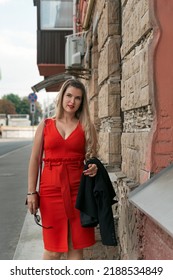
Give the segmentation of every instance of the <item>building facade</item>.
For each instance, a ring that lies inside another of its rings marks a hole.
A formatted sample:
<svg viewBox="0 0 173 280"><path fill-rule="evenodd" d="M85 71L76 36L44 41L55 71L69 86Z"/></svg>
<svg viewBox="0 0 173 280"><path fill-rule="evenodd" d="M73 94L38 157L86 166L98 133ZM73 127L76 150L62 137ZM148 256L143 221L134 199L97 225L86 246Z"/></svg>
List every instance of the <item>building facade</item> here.
<svg viewBox="0 0 173 280"><path fill-rule="evenodd" d="M106 166L116 190L118 200L118 204L113 208L116 228L119 245L113 249L102 246L98 236L98 241L92 253L89 249L86 258L97 259L173 259L173 233L167 233L160 222L153 219L145 214L145 209L140 209L132 204L128 198L130 192L148 180L173 162L173 112L172 108L173 100L173 75L172 54L173 36L172 23L173 2L169 0L103 0L89 1L80 0L74 2L74 33L82 32L85 36L85 52L78 67L87 70L86 74L82 77L88 91L92 116L97 129L100 145L99 156Z"/></svg>

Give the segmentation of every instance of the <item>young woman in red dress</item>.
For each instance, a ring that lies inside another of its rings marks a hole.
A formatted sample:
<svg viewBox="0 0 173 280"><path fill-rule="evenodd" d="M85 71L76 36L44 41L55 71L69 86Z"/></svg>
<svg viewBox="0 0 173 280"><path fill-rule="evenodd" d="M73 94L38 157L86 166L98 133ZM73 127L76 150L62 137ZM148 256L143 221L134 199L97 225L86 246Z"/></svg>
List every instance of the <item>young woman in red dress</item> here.
<svg viewBox="0 0 173 280"><path fill-rule="evenodd" d="M31 214L36 214L38 210L38 197L36 193L36 188L39 170L39 157L41 144L43 137L44 143L43 170L41 176L39 191L40 197L40 210L43 226L43 236L44 248L43 259L48 260L53 260L61 258L62 253L66 252L68 260L76 260L83 259L83 248L91 246L95 243L94 228L83 228L80 223L80 212L75 208L75 204L82 172L87 176L95 176L97 172L97 166L94 164L90 164L88 169L83 171L85 160L97 155L97 140L95 128L90 118L89 109L87 98L87 94L84 85L78 80L74 79L70 79L63 84L57 99L55 116L42 121L39 125L36 132L33 146L29 164L28 177L28 193L27 197L29 210Z"/></svg>

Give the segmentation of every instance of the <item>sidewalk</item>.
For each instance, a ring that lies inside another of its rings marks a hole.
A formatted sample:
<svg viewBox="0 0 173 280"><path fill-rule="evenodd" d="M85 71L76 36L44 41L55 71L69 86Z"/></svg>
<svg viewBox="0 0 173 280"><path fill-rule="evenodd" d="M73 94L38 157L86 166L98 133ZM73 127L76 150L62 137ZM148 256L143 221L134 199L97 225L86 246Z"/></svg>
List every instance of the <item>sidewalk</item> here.
<svg viewBox="0 0 173 280"><path fill-rule="evenodd" d="M0 258L3 260L41 260L43 251L42 238L42 228L35 224L34 217L27 212L27 208L25 205L25 201L27 189L27 176L28 164L31 151L31 140L25 139L4 139L0 138L0 180L1 178L0 187L1 191L0 202L0 219L1 223L0 238ZM8 142L13 142L15 143L8 147Z"/></svg>
<svg viewBox="0 0 173 280"><path fill-rule="evenodd" d="M13 259L14 260L41 260L42 258L43 251L42 234L42 230L34 221L34 217L28 211L26 215L26 216L17 246L15 252Z"/></svg>
<svg viewBox="0 0 173 280"><path fill-rule="evenodd" d="M41 260L42 258L43 251L42 234L42 228L35 223L33 215L31 215L28 211L25 217L24 221L18 242L15 252L13 256L13 260ZM9 154L11 159L11 164L12 166L9 172L16 174L15 167L16 162L14 161L16 150L18 154L18 160L22 161L23 167L25 163L25 161L29 159L28 158L30 154L30 149L32 148L27 148L27 153L23 155L23 149L27 147L28 147L28 145L21 148L21 146L18 148L0 156L1 159L7 159L7 154ZM13 142L17 142L26 141L29 139L23 138L0 138L0 143ZM21 188L23 188L23 184L26 184L25 180L22 181L21 176L21 174L19 178L17 177L21 184ZM5 171L1 168L2 173L8 171ZM9 185L12 185L12 181L10 181ZM15 185L14 179L11 179L14 183ZM24 172L23 168L21 172ZM8 178L12 178L14 177L10 177ZM1 183L2 185L2 180Z"/></svg>

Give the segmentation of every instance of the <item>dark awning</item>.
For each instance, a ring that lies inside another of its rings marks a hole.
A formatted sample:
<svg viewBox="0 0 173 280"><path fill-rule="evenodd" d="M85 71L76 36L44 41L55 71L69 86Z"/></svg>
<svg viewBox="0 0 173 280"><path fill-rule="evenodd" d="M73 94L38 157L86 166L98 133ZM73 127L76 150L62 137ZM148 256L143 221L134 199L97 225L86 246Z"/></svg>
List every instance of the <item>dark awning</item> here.
<svg viewBox="0 0 173 280"><path fill-rule="evenodd" d="M56 84L59 84L67 80L68 79L70 79L74 77L68 73L62 73L60 74L54 75L47 78L35 85L31 87L33 91L34 92L38 92L43 89L46 88L47 88Z"/></svg>

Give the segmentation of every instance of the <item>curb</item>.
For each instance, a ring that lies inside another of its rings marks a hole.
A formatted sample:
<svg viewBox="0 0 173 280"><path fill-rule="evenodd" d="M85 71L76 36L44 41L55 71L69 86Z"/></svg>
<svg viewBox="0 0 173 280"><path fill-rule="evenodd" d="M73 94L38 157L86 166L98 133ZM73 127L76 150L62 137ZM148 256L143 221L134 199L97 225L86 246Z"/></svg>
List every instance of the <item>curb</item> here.
<svg viewBox="0 0 173 280"><path fill-rule="evenodd" d="M41 260L42 258L43 249L42 234L42 230L39 226L35 224L33 216L28 211L26 215L25 219L20 236L15 252L13 258L13 260Z"/></svg>

